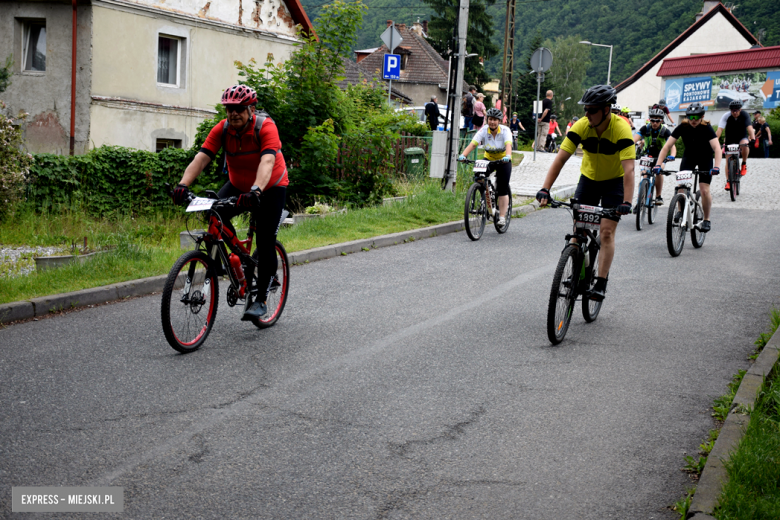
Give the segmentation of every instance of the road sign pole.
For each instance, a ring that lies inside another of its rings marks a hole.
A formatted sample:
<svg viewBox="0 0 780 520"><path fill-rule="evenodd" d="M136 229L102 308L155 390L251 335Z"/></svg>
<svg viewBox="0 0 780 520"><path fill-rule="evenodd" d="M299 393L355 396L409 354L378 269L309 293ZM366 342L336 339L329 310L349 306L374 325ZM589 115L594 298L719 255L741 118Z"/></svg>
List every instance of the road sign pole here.
<svg viewBox="0 0 780 520"><path fill-rule="evenodd" d="M390 38L389 36L390 42L390 46L389 53L392 54L394 49L393 42L393 32L395 28L394 22L392 22L391 27ZM388 89L388 104L392 107L391 97L392 91L392 79L390 79Z"/></svg>
<svg viewBox="0 0 780 520"><path fill-rule="evenodd" d="M466 39L468 23L469 0L460 0L458 20L458 41L457 54L458 62L456 73L454 92L462 89L464 73L466 50ZM453 111L453 120L451 124L449 154L447 171L445 172L446 180L445 190L448 189L454 191L457 177L457 156L459 152L459 124L455 124L455 120L460 117ZM460 107L462 113L462 95L456 96L460 101L457 106Z"/></svg>

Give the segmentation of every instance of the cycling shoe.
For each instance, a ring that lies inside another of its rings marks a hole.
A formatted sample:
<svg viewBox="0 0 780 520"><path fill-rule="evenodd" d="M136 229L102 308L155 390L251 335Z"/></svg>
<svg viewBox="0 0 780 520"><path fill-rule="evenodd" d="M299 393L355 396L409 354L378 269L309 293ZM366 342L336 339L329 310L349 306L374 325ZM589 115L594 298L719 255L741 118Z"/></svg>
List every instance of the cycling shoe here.
<svg viewBox="0 0 780 520"><path fill-rule="evenodd" d="M587 297L597 302L603 301L605 297L607 283L607 279L600 277L596 277L594 287L587 293Z"/></svg>
<svg viewBox="0 0 780 520"><path fill-rule="evenodd" d="M265 303L261 302L254 302L244 313L241 319L243 321L248 321L258 319L263 316L267 313L267 307Z"/></svg>

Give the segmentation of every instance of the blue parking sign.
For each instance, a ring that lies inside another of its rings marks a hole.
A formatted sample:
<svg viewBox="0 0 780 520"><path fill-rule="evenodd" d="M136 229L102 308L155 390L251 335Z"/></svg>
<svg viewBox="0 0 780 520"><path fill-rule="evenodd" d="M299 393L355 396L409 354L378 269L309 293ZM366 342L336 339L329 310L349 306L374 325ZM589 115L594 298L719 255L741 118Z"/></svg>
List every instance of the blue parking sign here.
<svg viewBox="0 0 780 520"><path fill-rule="evenodd" d="M390 54L384 54L383 79L391 80L395 80L400 79L400 69L401 59L400 55Z"/></svg>

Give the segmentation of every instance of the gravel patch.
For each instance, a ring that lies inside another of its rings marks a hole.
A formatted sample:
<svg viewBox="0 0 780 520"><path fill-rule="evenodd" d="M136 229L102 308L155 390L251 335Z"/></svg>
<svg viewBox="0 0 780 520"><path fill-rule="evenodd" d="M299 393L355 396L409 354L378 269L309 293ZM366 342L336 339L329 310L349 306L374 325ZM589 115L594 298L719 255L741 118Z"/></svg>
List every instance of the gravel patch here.
<svg viewBox="0 0 780 520"><path fill-rule="evenodd" d="M26 246L16 247L0 245L0 278L8 278L27 275L36 270L33 258L37 256L53 256L59 254L66 254L68 249L61 246L38 246L32 247Z"/></svg>

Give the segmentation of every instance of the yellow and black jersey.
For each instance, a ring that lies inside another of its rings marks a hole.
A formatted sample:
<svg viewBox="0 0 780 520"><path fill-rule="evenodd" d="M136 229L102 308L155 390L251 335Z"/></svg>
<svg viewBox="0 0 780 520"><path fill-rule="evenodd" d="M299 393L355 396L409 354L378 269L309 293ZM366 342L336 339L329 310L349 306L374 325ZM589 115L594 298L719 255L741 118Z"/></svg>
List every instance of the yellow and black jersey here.
<svg viewBox="0 0 780 520"><path fill-rule="evenodd" d="M569 130L560 148L573 155L577 147L580 143L584 151L581 173L588 178L597 181L608 180L624 176L621 160L635 160L635 148L631 126L621 118L613 115L610 119L608 126L599 139L595 129L589 127L588 119L584 117L578 120Z"/></svg>

